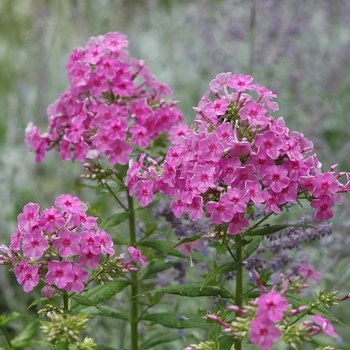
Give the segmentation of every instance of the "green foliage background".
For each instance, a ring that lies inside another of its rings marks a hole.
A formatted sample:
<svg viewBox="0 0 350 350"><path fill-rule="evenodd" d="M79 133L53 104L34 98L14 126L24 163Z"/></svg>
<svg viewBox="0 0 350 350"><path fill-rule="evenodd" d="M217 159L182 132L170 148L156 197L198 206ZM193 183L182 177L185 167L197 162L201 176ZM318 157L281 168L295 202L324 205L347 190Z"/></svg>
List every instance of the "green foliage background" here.
<svg viewBox="0 0 350 350"><path fill-rule="evenodd" d="M34 155L28 151L23 142L24 129L31 120L45 130L47 124L46 109L67 87L68 81L65 67L70 53L76 46L84 46L90 36L96 36L111 31L120 31L128 36L131 56L144 59L156 77L171 87L187 122L191 122L195 115L191 107L196 106L211 79L223 71L253 75L254 81L277 93L280 109L275 116L283 116L290 129L300 131L315 143L315 150L326 169L337 161L343 171L350 171L349 151L350 93L350 2L346 0L201 0L194 1L148 0L67 0L60 1L39 0L1 0L0 5L0 191L1 200L0 221L0 243L7 244L10 236L16 229L16 218L25 203L35 201L43 208L50 206L58 195L70 191L86 200L95 200L82 190L69 191L80 183L79 175L83 172L81 164L61 163L57 154L49 153L42 164L35 164ZM1 301L0 311L16 310L24 311L34 296L24 294L6 269L0 269L1 288L0 293ZM329 288L349 270L349 256L336 263L336 272L331 273L326 259L321 265L316 252L311 249L319 268L323 268ZM336 213L339 234L348 234L348 212L343 210ZM350 285L344 281L336 286L345 293ZM350 339L344 332L344 349L350 348ZM348 315L337 315L344 317L343 323L350 324ZM334 247L328 247L328 253L338 254Z"/></svg>

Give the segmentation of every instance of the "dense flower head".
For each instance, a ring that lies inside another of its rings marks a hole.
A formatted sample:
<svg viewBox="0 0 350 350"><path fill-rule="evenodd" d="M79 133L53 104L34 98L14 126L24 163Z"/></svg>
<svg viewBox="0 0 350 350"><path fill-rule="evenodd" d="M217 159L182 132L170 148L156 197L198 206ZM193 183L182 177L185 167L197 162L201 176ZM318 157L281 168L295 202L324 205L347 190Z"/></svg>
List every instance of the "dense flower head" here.
<svg viewBox="0 0 350 350"><path fill-rule="evenodd" d="M135 194L143 207L151 202L153 193L160 192L174 199L172 203L173 212L178 218L186 211L191 220L198 220L204 213L220 231L226 231L233 235L242 233L245 228L249 226L248 213L254 211L259 207L265 214L272 213L279 214L283 208L301 198L306 198L316 210L315 220L327 220L333 217L332 205L341 203L343 192L348 192L350 185L345 186L337 180L345 173L336 174L334 165L327 173L322 173L321 164L315 155L311 154L313 144L300 132L291 132L285 124L283 118L274 119L271 114L278 110L278 105L273 99L277 96L264 87L252 83L253 77L227 72L220 74L210 82L208 89L195 109L197 113L194 125L173 139L174 146L170 148L161 166L152 160L148 168L142 165L145 156L140 157L139 163L131 162L125 183L130 187L130 194Z"/></svg>
<svg viewBox="0 0 350 350"><path fill-rule="evenodd" d="M25 144L36 152L36 161L40 162L44 159L46 151L54 148L59 151L59 155L62 160L74 159L82 162L89 158L100 158L104 155L108 157L108 161L113 164L127 164L134 145L145 148L163 132L167 133L182 120L182 116L178 109L173 106L177 103L173 101L166 102L162 97L172 95L172 90L165 84L158 81L150 72L144 61L130 58L127 49L128 41L123 34L116 32L90 38L84 49L80 47L74 50L69 59L67 67L70 86L47 110L49 124L47 133L40 135L40 128L30 123L25 131Z"/></svg>
<svg viewBox="0 0 350 350"><path fill-rule="evenodd" d="M81 202L78 197L74 197L69 194L63 194L54 201L57 208L54 207L40 211L40 206L35 203L29 203L24 206L22 213L18 215L17 231L11 237L11 243L9 247L2 245L0 250L8 256L2 258L3 264L12 265L17 280L23 287L24 291L29 292L42 280L46 283L44 292L45 296L49 287L49 295L54 295L55 289L63 289L77 293L82 292L85 287L84 283L89 280L89 271L98 268L103 262L105 271L99 271L99 280L105 278L110 281L111 275L102 276L108 269L124 273L136 269L129 263L134 262L138 259L133 255L132 260L119 264L120 260L124 259L125 254L112 258L115 253L112 239L107 232L98 227L96 218L87 215L87 205ZM146 258L142 256L137 249L131 247L135 254L139 253L138 258L142 259L142 264L147 264Z"/></svg>

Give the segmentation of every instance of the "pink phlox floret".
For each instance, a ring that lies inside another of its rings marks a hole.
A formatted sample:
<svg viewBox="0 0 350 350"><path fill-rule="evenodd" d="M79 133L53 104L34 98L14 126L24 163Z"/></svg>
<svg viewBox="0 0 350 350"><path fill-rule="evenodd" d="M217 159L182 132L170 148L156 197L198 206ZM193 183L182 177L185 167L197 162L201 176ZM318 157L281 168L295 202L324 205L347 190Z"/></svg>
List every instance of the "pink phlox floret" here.
<svg viewBox="0 0 350 350"><path fill-rule="evenodd" d="M43 236L43 232L39 229L34 229L32 233L27 233L23 236L22 245L22 249L25 257L31 258L30 257L37 260L41 258L46 250L50 247L49 246L47 239Z"/></svg>
<svg viewBox="0 0 350 350"><path fill-rule="evenodd" d="M252 89L252 87L250 84L253 80L253 78L251 76L247 75L237 74L233 74L227 85L232 88L233 88L237 91L240 92L244 91L248 89Z"/></svg>
<svg viewBox="0 0 350 350"><path fill-rule="evenodd" d="M38 224L39 224L39 226L42 230L47 232L52 233L54 232L56 228L62 228L65 224L65 220L62 215L62 214L58 209L54 208L49 208L51 209L45 209L42 214Z"/></svg>
<svg viewBox="0 0 350 350"><path fill-rule="evenodd" d="M262 319L267 319L274 322L277 322L282 320L284 313L288 308L288 301L282 296L278 293L270 292L269 293L265 293L260 296L257 301L258 309L257 307L256 317Z"/></svg>
<svg viewBox="0 0 350 350"><path fill-rule="evenodd" d="M49 285L55 284L59 288L64 288L69 282L73 282L75 277L72 268L73 263L69 261L51 261L48 265L48 271L45 277L46 281Z"/></svg>
<svg viewBox="0 0 350 350"><path fill-rule="evenodd" d="M27 232L32 230L32 228L36 227L38 224L39 217L40 213L39 214L40 207L38 204L34 203L28 203L23 207L23 211L22 213L18 215L17 220L18 218L18 227L19 231L23 232Z"/></svg>
<svg viewBox="0 0 350 350"><path fill-rule="evenodd" d="M323 220L327 220L333 217L334 214L331 208L333 207L334 203L333 199L330 195L326 194L320 197L320 198L312 200L310 204L310 206L317 209L316 213L315 214L315 220L318 221Z"/></svg>
<svg viewBox="0 0 350 350"><path fill-rule="evenodd" d="M97 230L98 238L98 240L101 246L101 253L105 255L107 254L112 255L114 255L115 252L113 248L113 241L110 235L106 232L102 230Z"/></svg>
<svg viewBox="0 0 350 350"><path fill-rule="evenodd" d="M88 281L89 276L87 271L78 264L74 263L72 263L72 269L71 271L73 275L73 279L71 282L67 282L66 286L63 288L68 291L72 291L76 293L81 293L84 289L84 282Z"/></svg>
<svg viewBox="0 0 350 350"><path fill-rule="evenodd" d="M53 247L57 250L58 250L60 256L63 257L73 256L77 255L80 251L80 242L81 238L80 234L68 230L64 228L59 231L58 236L53 242Z"/></svg>
<svg viewBox="0 0 350 350"><path fill-rule="evenodd" d="M216 77L216 78L212 80L209 84L210 89L215 93L219 91L221 89L227 86L231 79L232 75L232 73L231 72L227 72L225 73L219 73Z"/></svg>
<svg viewBox="0 0 350 350"><path fill-rule="evenodd" d="M328 335L335 338L338 338L338 334L334 332L334 329L332 325L328 319L324 318L320 315L316 314L318 315L313 315L313 320L316 324L320 325L325 335Z"/></svg>
<svg viewBox="0 0 350 350"><path fill-rule="evenodd" d="M132 259L133 262L137 262L135 261L140 260L143 266L146 267L148 264L147 258L141 254L141 252L139 250L132 246L131 246L127 248L129 249L128 250L131 255Z"/></svg>
<svg viewBox="0 0 350 350"><path fill-rule="evenodd" d="M301 264L298 270L298 272L302 277L303 275L303 280L301 281L304 281L308 279L312 281L319 281L323 278L322 277L321 273L318 272L313 269L309 266L305 264Z"/></svg>
<svg viewBox="0 0 350 350"><path fill-rule="evenodd" d="M256 318L258 319L253 320L250 326L251 328L249 335L250 337L250 341L254 344L258 345L262 350L270 350L273 346L273 344L279 340L281 336L281 332L275 325L272 321L264 319Z"/></svg>

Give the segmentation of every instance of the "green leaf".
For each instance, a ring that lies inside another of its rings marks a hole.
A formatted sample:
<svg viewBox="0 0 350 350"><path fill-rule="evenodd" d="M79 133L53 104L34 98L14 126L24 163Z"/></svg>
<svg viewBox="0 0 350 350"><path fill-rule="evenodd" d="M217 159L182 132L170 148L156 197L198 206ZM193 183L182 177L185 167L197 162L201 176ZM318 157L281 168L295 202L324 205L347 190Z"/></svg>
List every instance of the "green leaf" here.
<svg viewBox="0 0 350 350"><path fill-rule="evenodd" d="M40 302L44 302L49 300L49 298L39 298L41 299L34 300L28 307L28 309L36 305Z"/></svg>
<svg viewBox="0 0 350 350"><path fill-rule="evenodd" d="M251 238L249 241L244 239L240 239L238 242L230 246L230 249L233 250L237 250L237 249L247 245L253 240Z"/></svg>
<svg viewBox="0 0 350 350"><path fill-rule="evenodd" d="M153 348L157 345L166 343L174 341L179 339L179 335L178 335L174 333L171 333L167 334L161 334L161 335L157 337L153 337L145 342L143 346L142 345L142 350L152 349Z"/></svg>
<svg viewBox="0 0 350 350"><path fill-rule="evenodd" d="M73 295L71 298L79 304L85 306L90 307L88 306L93 306L99 309L100 309L100 306L95 304L94 302L89 299L82 296L77 295Z"/></svg>
<svg viewBox="0 0 350 350"><path fill-rule="evenodd" d="M124 314L118 311L115 307L101 306L100 306L98 310L94 307L89 307L84 310L84 312L88 313L90 315L103 316L117 319L124 320L128 320L127 316Z"/></svg>
<svg viewBox="0 0 350 350"><path fill-rule="evenodd" d="M220 274L237 270L238 268L242 266L242 263L240 262L230 262L223 265L221 265L216 268L209 273L206 277L201 287L201 290L215 277Z"/></svg>
<svg viewBox="0 0 350 350"><path fill-rule="evenodd" d="M166 327L178 329L193 328L197 328L204 329L208 330L212 328L212 326L204 321L201 316L197 315L192 315L186 314L182 315L176 314L172 314L167 312L165 313L157 313L147 314L140 317L140 320L146 321L150 321L155 323L160 324Z"/></svg>
<svg viewBox="0 0 350 350"><path fill-rule="evenodd" d="M261 236L255 236L248 245L246 245L244 252L244 258L248 258L250 256L256 251L260 244L262 240Z"/></svg>
<svg viewBox="0 0 350 350"><path fill-rule="evenodd" d="M14 348L26 348L28 347L30 342L34 337L35 336L39 326L39 319L36 319L31 323L17 336L12 340L12 344Z"/></svg>
<svg viewBox="0 0 350 350"><path fill-rule="evenodd" d="M344 327L348 327L338 319L327 309L322 305L320 305L318 306L312 310L310 311L314 314L319 314L323 317L328 319L329 320L339 324L340 325Z"/></svg>
<svg viewBox="0 0 350 350"><path fill-rule="evenodd" d="M263 236L277 232L282 230L288 227L298 227L311 228L315 228L314 226L302 224L281 224L279 225L272 225L262 228L257 229L250 231L249 231L244 235L251 236Z"/></svg>
<svg viewBox="0 0 350 350"><path fill-rule="evenodd" d="M222 349L231 349L231 347L234 343L235 340L234 340L233 336L226 335L221 337L220 337L218 341L219 341L219 348Z"/></svg>
<svg viewBox="0 0 350 350"><path fill-rule="evenodd" d="M203 236L199 234L198 234L196 235L195 235L191 237L187 237L182 239L171 248L172 249L173 249L183 244L195 241L201 238ZM168 253L167 251L166 253Z"/></svg>
<svg viewBox="0 0 350 350"><path fill-rule="evenodd" d="M140 277L141 281L143 279L145 279L152 275L157 273L168 269L174 266L175 263L171 262L167 262L160 260L154 260L144 269L143 270L142 274Z"/></svg>
<svg viewBox="0 0 350 350"><path fill-rule="evenodd" d="M99 223L99 227L104 230L110 227L112 227L116 226L129 218L129 212L123 212L114 215L107 219L102 220L102 221L103 222Z"/></svg>
<svg viewBox="0 0 350 350"><path fill-rule="evenodd" d="M188 257L176 249L172 250L174 243L166 241L161 241L153 239L148 239L146 240L141 240L138 244L138 246L142 246L151 248L164 254L181 258L186 258ZM201 254L197 252L193 251L192 254L193 259L196 260L204 262L209 263L212 261Z"/></svg>
<svg viewBox="0 0 350 350"><path fill-rule="evenodd" d="M81 294L81 297L88 299L92 302L94 306L95 306L101 302L109 299L115 295L123 290L131 282L123 280L116 280L118 281L109 282L103 285L99 285ZM76 312L86 308L86 305L82 305L75 302L71 309Z"/></svg>
<svg viewBox="0 0 350 350"><path fill-rule="evenodd" d="M227 298L231 297L231 295L217 286L207 286L201 289L201 284L197 284L193 283L194 284L183 285L169 286L150 291L142 294L144 294L156 292L161 293L190 297L214 296L220 297Z"/></svg>
<svg viewBox="0 0 350 350"><path fill-rule="evenodd" d="M8 316L2 315L0 317L0 326L4 326L14 319L21 317L26 317L26 315L18 313L19 312L12 311Z"/></svg>

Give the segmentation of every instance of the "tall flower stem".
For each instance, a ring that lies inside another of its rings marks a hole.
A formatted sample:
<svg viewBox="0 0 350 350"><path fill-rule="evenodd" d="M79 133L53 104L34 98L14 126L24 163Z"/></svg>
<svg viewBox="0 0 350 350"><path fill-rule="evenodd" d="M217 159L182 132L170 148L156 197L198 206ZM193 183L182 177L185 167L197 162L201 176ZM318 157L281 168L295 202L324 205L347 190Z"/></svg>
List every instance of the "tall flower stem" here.
<svg viewBox="0 0 350 350"><path fill-rule="evenodd" d="M138 292L138 280L137 271L131 272L131 282L132 280L131 288L131 313L130 317L131 335L131 350L138 350L138 302L137 298ZM136 228L135 213L133 199L129 194L127 194L129 215L129 230L130 246L134 246L136 249Z"/></svg>
<svg viewBox="0 0 350 350"><path fill-rule="evenodd" d="M236 284L235 301L235 305L239 307L240 308L242 308L243 297L243 266L241 263L241 265L236 271ZM237 262L243 262L243 247L240 247L236 249L236 258ZM235 346L235 350L242 350L242 340L237 340ZM236 241L237 244L241 239L241 236L237 236ZM238 312L235 317L239 316Z"/></svg>

